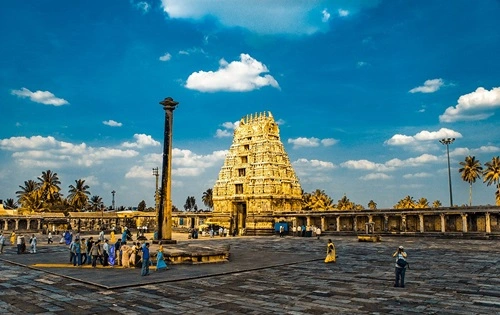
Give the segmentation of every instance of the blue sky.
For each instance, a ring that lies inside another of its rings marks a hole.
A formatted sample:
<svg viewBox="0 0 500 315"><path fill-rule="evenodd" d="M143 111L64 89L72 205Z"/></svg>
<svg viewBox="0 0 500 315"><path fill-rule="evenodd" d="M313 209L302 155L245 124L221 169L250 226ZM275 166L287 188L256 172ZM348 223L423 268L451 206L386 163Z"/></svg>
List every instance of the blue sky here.
<svg viewBox="0 0 500 315"><path fill-rule="evenodd" d="M187 196L195 196L199 207L204 208L200 198L205 190L213 187L232 139L233 130L242 116L270 110L280 126L281 137L304 191L322 189L336 201L346 194L351 201L366 206L373 199L379 208L391 207L407 195L449 205L446 148L437 141L445 136L457 138L450 148L454 204L468 204L468 185L460 179L458 163L471 154L484 163L500 154L500 61L500 2L493 0L471 1L328 1L182 0L116 1L7 1L0 4L0 116L0 199L16 198L15 192L27 179L35 179L47 168L59 174L64 196L76 179L85 179L92 194L101 196L107 205L111 204L111 191L116 190L116 206L136 206L142 200L153 207L155 180L151 168L161 166L164 112L158 102L170 96L180 103L174 114L172 203L182 209ZM473 187L473 204L494 204L494 186L487 187L480 179Z"/></svg>

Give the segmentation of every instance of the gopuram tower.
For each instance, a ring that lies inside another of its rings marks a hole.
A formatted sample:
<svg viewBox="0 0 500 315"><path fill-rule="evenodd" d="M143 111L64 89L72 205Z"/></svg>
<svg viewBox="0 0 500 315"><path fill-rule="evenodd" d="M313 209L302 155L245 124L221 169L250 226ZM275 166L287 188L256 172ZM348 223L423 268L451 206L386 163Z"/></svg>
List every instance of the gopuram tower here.
<svg viewBox="0 0 500 315"><path fill-rule="evenodd" d="M241 118L239 125L235 130L232 144L226 157L213 190L213 215L211 221L230 228L231 233L236 230L239 234L245 229L248 234L273 230L274 220L271 215L276 213L301 210L302 192L301 187L280 138L278 126L270 112L263 112Z"/></svg>

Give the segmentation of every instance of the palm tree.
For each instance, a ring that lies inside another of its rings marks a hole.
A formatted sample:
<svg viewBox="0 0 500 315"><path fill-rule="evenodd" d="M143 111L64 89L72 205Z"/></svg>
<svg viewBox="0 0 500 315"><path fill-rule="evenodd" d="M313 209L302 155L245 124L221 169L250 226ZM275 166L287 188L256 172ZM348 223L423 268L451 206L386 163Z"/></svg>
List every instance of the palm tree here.
<svg viewBox="0 0 500 315"><path fill-rule="evenodd" d="M96 195L95 195L90 198L90 206L92 210L96 212L102 208L103 206L103 202L101 197Z"/></svg>
<svg viewBox="0 0 500 315"><path fill-rule="evenodd" d="M197 208L196 201L194 196L188 196L185 203L184 207L185 211L188 211L195 210L196 212Z"/></svg>
<svg viewBox="0 0 500 315"><path fill-rule="evenodd" d="M433 208L438 208L442 206L441 202L439 200L435 200L433 203L433 207L432 205Z"/></svg>
<svg viewBox="0 0 500 315"><path fill-rule="evenodd" d="M493 157L491 161L485 163L486 168L483 172L483 182L486 182L488 187L492 184L497 184L497 190L495 193L496 204L500 206L500 183L499 185L500 177L500 158L498 155L497 157Z"/></svg>
<svg viewBox="0 0 500 315"><path fill-rule="evenodd" d="M206 206L210 209L214 208L213 207L213 192L212 188L210 188L203 192L202 201L204 204Z"/></svg>
<svg viewBox="0 0 500 315"><path fill-rule="evenodd" d="M420 198L418 202L415 204L415 208L419 208L420 209L425 208L429 208L429 204L427 199L423 197L421 198Z"/></svg>
<svg viewBox="0 0 500 315"><path fill-rule="evenodd" d="M24 186L18 186L22 189L15 192L18 198L18 202L21 206L21 207L25 209L29 212L33 212L38 210L42 208L42 203L38 195L39 184L33 180L24 181Z"/></svg>
<svg viewBox="0 0 500 315"><path fill-rule="evenodd" d="M85 180L79 179L75 180L76 186L69 185L69 193L67 199L70 204L76 211L80 211L86 207L88 203L89 199L89 195L91 194L88 190L89 186L85 184Z"/></svg>
<svg viewBox="0 0 500 315"><path fill-rule="evenodd" d="M376 210L377 208L377 203L376 203L372 200L370 200L368 204L368 208L372 210Z"/></svg>
<svg viewBox="0 0 500 315"><path fill-rule="evenodd" d="M305 210L312 210L311 207L311 194L306 192L303 189L302 191L302 209Z"/></svg>
<svg viewBox="0 0 500 315"><path fill-rule="evenodd" d="M338 200L337 207L340 210L351 210L355 209L355 204L348 199L344 193L344 196L340 199Z"/></svg>
<svg viewBox="0 0 500 315"><path fill-rule="evenodd" d="M414 209L416 204L415 200L411 196L407 195L407 196L399 201L398 202L394 207L396 209Z"/></svg>
<svg viewBox="0 0 500 315"><path fill-rule="evenodd" d="M46 202L49 204L53 204L57 201L60 200L60 196L59 191L61 190L59 186L61 183L58 178L57 173L53 173L52 171L48 170L42 172L42 176L37 178L40 184L38 191L39 198L44 202Z"/></svg>
<svg viewBox="0 0 500 315"><path fill-rule="evenodd" d="M316 189L310 196L309 202L307 206L309 208L313 210L327 210L333 208L334 204L333 205L333 200L323 191L325 190Z"/></svg>
<svg viewBox="0 0 500 315"><path fill-rule="evenodd" d="M472 184L475 183L476 179L480 178L482 173L483 169L479 160L476 160L474 156L467 156L464 162L458 163L463 167L459 169L459 173L461 173L462 180L468 182L470 186L469 197L469 206L473 205L472 204Z"/></svg>
<svg viewBox="0 0 500 315"><path fill-rule="evenodd" d="M15 203L14 199L8 198L4 204L4 207L7 209L16 209L18 206L16 202Z"/></svg>

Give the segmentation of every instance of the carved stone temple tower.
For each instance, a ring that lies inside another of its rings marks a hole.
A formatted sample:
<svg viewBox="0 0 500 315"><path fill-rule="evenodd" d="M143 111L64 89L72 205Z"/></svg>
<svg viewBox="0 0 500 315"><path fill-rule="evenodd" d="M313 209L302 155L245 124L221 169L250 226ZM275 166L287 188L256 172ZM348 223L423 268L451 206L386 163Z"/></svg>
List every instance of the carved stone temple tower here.
<svg viewBox="0 0 500 315"><path fill-rule="evenodd" d="M271 113L263 112L241 118L239 125L235 130L232 144L226 157L213 190L213 215L211 221L230 228L230 231L253 230L268 230L273 228L274 220L270 215L275 213L301 210L302 190L279 135L279 129Z"/></svg>

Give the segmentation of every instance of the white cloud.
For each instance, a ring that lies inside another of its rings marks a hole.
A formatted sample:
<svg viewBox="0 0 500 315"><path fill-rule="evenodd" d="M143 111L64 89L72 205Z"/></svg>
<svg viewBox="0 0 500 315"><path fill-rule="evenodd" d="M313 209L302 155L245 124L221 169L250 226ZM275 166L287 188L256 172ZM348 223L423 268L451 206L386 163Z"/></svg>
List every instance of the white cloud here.
<svg viewBox="0 0 500 315"><path fill-rule="evenodd" d="M89 147L84 143L78 144L74 144L57 140L53 137L34 136L29 138L23 137L14 137L0 140L0 150L15 151L12 155L15 162L19 165L30 169L40 167L50 167L54 168L59 167L78 166L89 167L95 165L100 164L105 160L120 158L130 158L138 155L138 152L133 150L122 150L111 148L97 147Z"/></svg>
<svg viewBox="0 0 500 315"><path fill-rule="evenodd" d="M139 9L144 14L148 13L151 8L151 6L148 2L144 1L141 1L135 4L135 8Z"/></svg>
<svg viewBox="0 0 500 315"><path fill-rule="evenodd" d="M169 61L171 58L172 57L170 53L166 52L168 53L166 53L160 57L159 58L160 61Z"/></svg>
<svg viewBox="0 0 500 315"><path fill-rule="evenodd" d="M419 142L433 141L437 141L444 138L462 138L461 133L455 131L450 129L442 128L437 131L430 131L424 130L419 132L413 136L410 136L399 134L394 135L391 139L385 141L384 143L388 145L395 146L404 146L413 145L411 146L419 145Z"/></svg>
<svg viewBox="0 0 500 315"><path fill-rule="evenodd" d="M301 158L291 163L293 166L299 168L314 169L319 170L332 169L336 168L334 164L330 162L317 160L316 159L310 160L303 158Z"/></svg>
<svg viewBox="0 0 500 315"><path fill-rule="evenodd" d="M372 173L360 177L359 179L367 181L372 180L386 180L391 178L392 177L388 175L383 173Z"/></svg>
<svg viewBox="0 0 500 315"><path fill-rule="evenodd" d="M197 176L203 173L205 169L213 166L220 163L221 165L225 158L228 152L227 150L214 151L210 154L206 155L200 155L196 154L189 150L183 150L174 148L172 151L172 158L173 174L180 176Z"/></svg>
<svg viewBox="0 0 500 315"><path fill-rule="evenodd" d="M233 136L233 132L231 132L228 130L217 129L216 132L215 137L218 138L222 138L231 137Z"/></svg>
<svg viewBox="0 0 500 315"><path fill-rule="evenodd" d="M331 146L339 142L338 141L338 140L331 138L320 139L313 137L309 138L303 137L293 139L291 138L286 142L293 144L294 149L302 147L317 147L321 145L326 146Z"/></svg>
<svg viewBox="0 0 500 315"><path fill-rule="evenodd" d="M28 89L23 87L21 90L12 90L10 94L23 98L29 97L31 101L48 105L60 106L64 105L69 104L65 99L59 98L52 93L48 91L40 91L32 92Z"/></svg>
<svg viewBox="0 0 500 315"><path fill-rule="evenodd" d="M345 17L349 15L351 13L347 10L342 9L338 9L338 15L341 17Z"/></svg>
<svg viewBox="0 0 500 315"><path fill-rule="evenodd" d="M415 93L419 92L424 93L432 93L437 91L441 88L440 87L444 85L444 81L440 78L439 79L435 79L427 80L425 81L423 86L416 87L414 88L409 91L411 93Z"/></svg>
<svg viewBox="0 0 500 315"><path fill-rule="evenodd" d="M455 107L451 106L447 108L443 114L439 116L440 122L447 122L447 123L459 121L466 121L485 120L494 114L493 110L500 107L500 87L493 88L489 91L480 86L473 92L460 96L458 100L458 103Z"/></svg>
<svg viewBox="0 0 500 315"><path fill-rule="evenodd" d="M414 158L410 158L403 160L395 158L388 161L384 163L377 163L366 160L349 160L340 164L340 166L345 168L352 169L373 171L380 172L393 171L398 168L411 167L417 167L426 164L436 162L440 159L436 156L428 154L423 154L419 156Z"/></svg>
<svg viewBox="0 0 500 315"><path fill-rule="evenodd" d="M103 124L106 125L113 127L121 127L122 125L122 123L117 122L113 120L109 120L107 121L103 121Z"/></svg>
<svg viewBox="0 0 500 315"><path fill-rule="evenodd" d="M464 156L477 154L486 153L493 153L500 152L500 147L494 146L482 146L478 148L468 149L470 148L456 148L450 151L450 156L464 157Z"/></svg>
<svg viewBox="0 0 500 315"><path fill-rule="evenodd" d="M137 141L133 142L126 142L122 143L122 146L128 148L142 148L150 146L160 146L160 142L157 141L152 138L152 136L143 134L134 134L134 139Z"/></svg>
<svg viewBox="0 0 500 315"><path fill-rule="evenodd" d="M247 54L240 54L240 61L234 61L228 64L223 58L219 61L220 66L217 71L201 71L192 73L188 78L185 85L186 88L203 92L215 92L219 91L244 92L255 90L265 86L271 86L279 89L279 84L272 76L268 74L261 76L262 73L269 73L268 68L263 64Z"/></svg>
<svg viewBox="0 0 500 315"><path fill-rule="evenodd" d="M358 61L356 65L358 69L359 68L365 67L369 65L369 63L362 61Z"/></svg>
<svg viewBox="0 0 500 315"><path fill-rule="evenodd" d="M325 138L327 139L322 139L321 142L324 146L332 146L336 144L337 142L338 144L338 140L331 138Z"/></svg>
<svg viewBox="0 0 500 315"><path fill-rule="evenodd" d="M325 9L321 12L322 14L322 22L328 22L331 16L327 9Z"/></svg>
<svg viewBox="0 0 500 315"><path fill-rule="evenodd" d="M418 178L423 178L432 177L432 174L423 172L418 172L420 173L411 174L407 174L403 175L403 178L407 179Z"/></svg>

